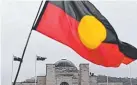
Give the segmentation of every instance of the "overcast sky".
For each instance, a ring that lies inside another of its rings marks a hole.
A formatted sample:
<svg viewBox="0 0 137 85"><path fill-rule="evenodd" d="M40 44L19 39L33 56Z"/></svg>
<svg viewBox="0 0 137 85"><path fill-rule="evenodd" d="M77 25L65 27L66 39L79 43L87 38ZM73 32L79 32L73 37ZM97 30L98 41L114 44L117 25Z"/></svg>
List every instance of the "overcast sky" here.
<svg viewBox="0 0 137 85"><path fill-rule="evenodd" d="M127 66L125 65L121 65L120 67L116 68L107 68L93 64L93 63L89 62L78 55L78 54L68 47L49 38L35 31L33 31L26 51L24 59L19 76L17 81L21 81L34 76L34 65L35 57L36 55L45 56L49 59L43 62L37 62L37 75L45 75L46 71L45 64L48 63L54 63L59 60L63 58L65 58L71 61L78 67L80 62L81 63L89 63L90 65L90 72L94 72L96 74L101 74L105 75L121 77L125 77L130 76L129 74L130 72L129 67L131 67L131 77L137 77L137 61L134 62ZM11 81L10 79L11 79L12 56L15 55L19 57L21 57L28 35L35 17L40 3L39 1L3 1L2 20L2 45L1 43L2 49L2 79L2 85L10 85ZM137 1L100 1L102 2L96 1L91 1L101 12L110 22L115 29L119 37L122 41L125 41L137 47ZM14 62L14 64L13 71L14 69L13 77L14 79L18 66L19 62Z"/></svg>

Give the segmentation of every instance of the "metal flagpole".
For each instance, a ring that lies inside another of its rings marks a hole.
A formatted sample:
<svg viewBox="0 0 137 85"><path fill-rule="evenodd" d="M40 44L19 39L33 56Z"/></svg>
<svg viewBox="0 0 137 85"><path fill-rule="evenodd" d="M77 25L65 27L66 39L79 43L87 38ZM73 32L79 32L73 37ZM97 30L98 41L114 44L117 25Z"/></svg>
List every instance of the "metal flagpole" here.
<svg viewBox="0 0 137 85"><path fill-rule="evenodd" d="M36 67L37 63L36 65L37 61L37 57L36 55L35 62L35 85L38 85L36 84L37 82L37 78L36 71Z"/></svg>
<svg viewBox="0 0 137 85"><path fill-rule="evenodd" d="M107 85L108 85L108 75L107 77Z"/></svg>
<svg viewBox="0 0 137 85"><path fill-rule="evenodd" d="M130 85L132 85L132 81L131 74L131 66L129 64L129 69L130 81Z"/></svg>
<svg viewBox="0 0 137 85"><path fill-rule="evenodd" d="M39 60L43 61L48 58L41 57L36 55L35 62L35 85L37 85L37 59L39 62ZM41 58L41 59L40 60L40 58Z"/></svg>
<svg viewBox="0 0 137 85"><path fill-rule="evenodd" d="M18 69L14 80L13 85L17 84L16 83L16 81L18 77L19 73L22 63L24 56L28 43L32 32L32 28L33 28L36 20L40 11L43 1L44 0L42 0L40 5L36 16L32 26L31 30L27 39L27 41L23 51L21 59L22 59L22 61L20 61Z"/></svg>
<svg viewBox="0 0 137 85"><path fill-rule="evenodd" d="M12 81L13 71L13 63L14 57L12 57L12 65L11 76L11 85L12 85Z"/></svg>

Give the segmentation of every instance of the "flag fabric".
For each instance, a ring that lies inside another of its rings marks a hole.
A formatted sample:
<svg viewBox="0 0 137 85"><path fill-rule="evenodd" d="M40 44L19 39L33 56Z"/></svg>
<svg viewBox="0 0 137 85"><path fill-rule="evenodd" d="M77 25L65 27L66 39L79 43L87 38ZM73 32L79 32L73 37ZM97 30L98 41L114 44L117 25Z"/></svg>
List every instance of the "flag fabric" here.
<svg viewBox="0 0 137 85"><path fill-rule="evenodd" d="M43 61L47 58L43 57L37 56L37 60L39 61Z"/></svg>
<svg viewBox="0 0 137 85"><path fill-rule="evenodd" d="M22 63L22 59L18 57L14 57L14 61L21 61Z"/></svg>
<svg viewBox="0 0 137 85"><path fill-rule="evenodd" d="M88 1L46 1L37 21L34 28L33 29L51 38L68 46L74 50L76 52L82 57L95 64L100 65L107 67L118 67L121 63L128 64L137 59L137 49L131 45L127 43L120 40L117 35L114 29L107 19L105 18L93 4Z"/></svg>

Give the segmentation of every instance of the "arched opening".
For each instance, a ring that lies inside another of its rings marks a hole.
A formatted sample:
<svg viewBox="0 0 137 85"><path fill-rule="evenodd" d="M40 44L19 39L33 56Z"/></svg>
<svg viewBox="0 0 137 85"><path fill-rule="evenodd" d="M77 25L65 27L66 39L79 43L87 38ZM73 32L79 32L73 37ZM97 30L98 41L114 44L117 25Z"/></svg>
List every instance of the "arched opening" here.
<svg viewBox="0 0 137 85"><path fill-rule="evenodd" d="M59 85L70 85L66 82L63 82Z"/></svg>

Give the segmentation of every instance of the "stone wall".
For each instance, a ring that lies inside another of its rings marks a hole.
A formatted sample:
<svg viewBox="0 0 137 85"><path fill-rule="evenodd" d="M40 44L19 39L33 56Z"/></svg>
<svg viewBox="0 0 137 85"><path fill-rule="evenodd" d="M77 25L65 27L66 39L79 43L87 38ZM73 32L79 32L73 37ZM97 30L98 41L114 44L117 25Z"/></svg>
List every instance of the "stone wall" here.
<svg viewBox="0 0 137 85"><path fill-rule="evenodd" d="M97 77L95 76L91 76L89 77L90 83L90 85L97 85Z"/></svg>
<svg viewBox="0 0 137 85"><path fill-rule="evenodd" d="M46 64L46 70L47 68L46 75L46 85L56 85L55 71L55 65L53 64Z"/></svg>
<svg viewBox="0 0 137 85"><path fill-rule="evenodd" d="M108 85L122 85L124 84L120 82L116 82L112 83L114 82L110 83L112 82L108 83ZM98 85L107 85L107 83L105 82L103 83L98 83Z"/></svg>
<svg viewBox="0 0 137 85"><path fill-rule="evenodd" d="M89 64L81 64L79 65L80 69L79 72L81 73L79 74L80 76L79 75L80 79L80 85L90 85L89 82Z"/></svg>
<svg viewBox="0 0 137 85"><path fill-rule="evenodd" d="M72 76L58 76L56 79L56 85L59 85L63 82L65 82L69 84L70 85L72 85Z"/></svg>
<svg viewBox="0 0 137 85"><path fill-rule="evenodd" d="M28 82L30 83L24 82L17 82L16 85L35 85L35 83L32 83Z"/></svg>
<svg viewBox="0 0 137 85"><path fill-rule="evenodd" d="M38 76L37 79L37 85L46 85L46 76Z"/></svg>

